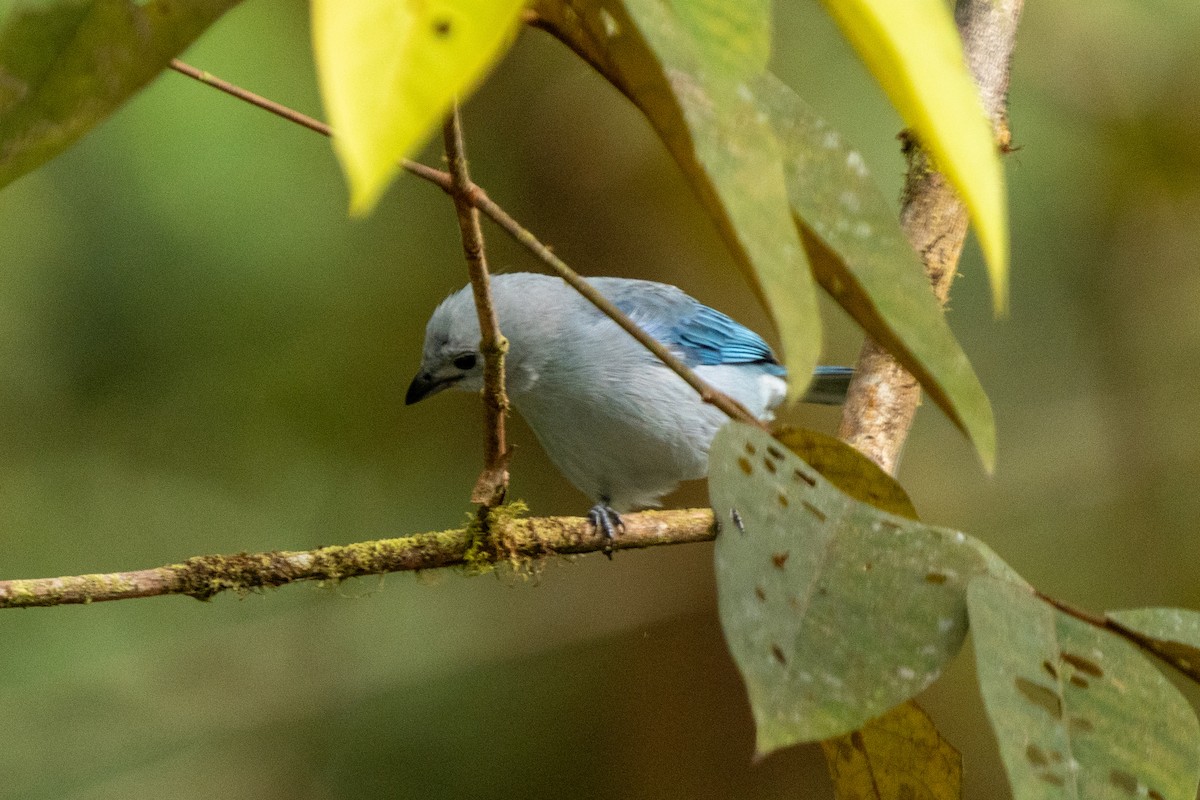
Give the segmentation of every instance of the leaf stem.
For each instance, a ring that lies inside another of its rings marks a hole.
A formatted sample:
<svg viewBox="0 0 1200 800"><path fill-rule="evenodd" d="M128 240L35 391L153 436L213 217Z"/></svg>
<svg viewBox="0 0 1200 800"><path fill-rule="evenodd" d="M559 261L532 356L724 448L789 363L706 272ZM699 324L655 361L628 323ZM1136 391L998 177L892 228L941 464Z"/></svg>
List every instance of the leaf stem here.
<svg viewBox="0 0 1200 800"><path fill-rule="evenodd" d="M1162 640L1123 625L1115 619L1074 606L1035 589L1034 593L1036 597L1064 614L1125 639L1144 651L1171 666L1193 682L1200 683L1200 667L1189 655L1181 652Z"/></svg>

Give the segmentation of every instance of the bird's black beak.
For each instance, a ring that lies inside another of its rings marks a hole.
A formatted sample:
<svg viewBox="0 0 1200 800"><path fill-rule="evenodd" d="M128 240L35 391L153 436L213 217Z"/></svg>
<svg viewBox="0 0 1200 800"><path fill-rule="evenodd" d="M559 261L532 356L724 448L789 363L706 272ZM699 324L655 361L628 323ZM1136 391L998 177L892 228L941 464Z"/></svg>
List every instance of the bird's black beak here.
<svg viewBox="0 0 1200 800"><path fill-rule="evenodd" d="M454 378L437 380L430 373L420 372L414 378L409 386L405 396L405 405L411 405L452 386L459 378Z"/></svg>

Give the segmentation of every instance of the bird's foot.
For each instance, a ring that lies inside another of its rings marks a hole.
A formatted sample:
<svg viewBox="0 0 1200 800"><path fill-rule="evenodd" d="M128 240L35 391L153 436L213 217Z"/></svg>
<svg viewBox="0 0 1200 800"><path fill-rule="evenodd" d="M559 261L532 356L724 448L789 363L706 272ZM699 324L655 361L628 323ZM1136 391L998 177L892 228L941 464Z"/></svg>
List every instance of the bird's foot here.
<svg viewBox="0 0 1200 800"><path fill-rule="evenodd" d="M603 499L591 508L588 514L588 519L595 531L603 534L606 538L605 555L611 559L613 550L612 543L616 537L618 529L624 531L624 525L619 514Z"/></svg>

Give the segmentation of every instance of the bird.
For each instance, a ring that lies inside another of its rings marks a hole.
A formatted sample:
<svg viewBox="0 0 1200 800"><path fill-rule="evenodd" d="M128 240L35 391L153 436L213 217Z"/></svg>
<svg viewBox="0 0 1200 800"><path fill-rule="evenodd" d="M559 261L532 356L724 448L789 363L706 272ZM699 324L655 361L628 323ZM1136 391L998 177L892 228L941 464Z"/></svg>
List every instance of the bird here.
<svg viewBox="0 0 1200 800"><path fill-rule="evenodd" d="M518 272L491 275L491 295L500 330L509 343L505 362L506 388L510 403L525 420L560 473L595 503L587 517L611 541L622 526L620 513L659 506L662 497L681 482L706 476L709 448L718 429L728 420L724 413L706 402L677 374L562 279L551 275ZM594 277L585 279L633 321L670 350L705 381L741 403L754 416L767 422L786 395L786 372L764 340L754 332L670 284L630 278ZM431 315L426 328L420 366L404 399L408 406L449 388L477 392L483 387L483 360L480 350L480 327L470 284L446 298ZM805 401L828 404L842 403L853 371L845 367L818 367Z"/></svg>

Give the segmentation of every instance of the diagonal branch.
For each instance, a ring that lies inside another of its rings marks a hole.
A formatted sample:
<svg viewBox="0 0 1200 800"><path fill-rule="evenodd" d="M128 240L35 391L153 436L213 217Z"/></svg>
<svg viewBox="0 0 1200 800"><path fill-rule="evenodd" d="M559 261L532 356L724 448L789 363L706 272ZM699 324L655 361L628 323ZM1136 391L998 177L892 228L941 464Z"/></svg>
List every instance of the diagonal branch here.
<svg viewBox="0 0 1200 800"><path fill-rule="evenodd" d="M534 236L509 215L476 184L470 183L465 194L472 204L652 353L693 388L705 402L715 406L732 419L763 427L762 423L735 400L707 383L663 345L642 329ZM243 101L326 136L333 136L329 126L313 118L230 83L174 58L170 65L174 70ZM448 173L405 159L400 162L404 170L437 186L447 193L453 193L452 177Z"/></svg>
<svg viewBox="0 0 1200 800"><path fill-rule="evenodd" d="M501 506L488 512L486 524L438 532L420 533L405 537L318 548L306 551L279 551L193 557L181 563L135 571L38 579L0 581L0 609L43 607L170 595L184 595L205 601L224 591L244 592L304 581L337 581L356 577L457 566L483 571L504 562L520 567L552 555L569 555L708 541L716 537L711 510L701 509L645 512L623 515L624 529L616 540L610 540L584 517L515 518L513 506Z"/></svg>
<svg viewBox="0 0 1200 800"><path fill-rule="evenodd" d="M508 349L508 341L501 333L491 294L489 273L478 209L472 204L468 195L471 186L459 109L457 101L444 127L445 150L452 179L451 195L455 206L481 333L480 348L484 363L482 396L485 418L484 466L472 491L471 500L489 510L503 502L509 483L508 462L511 455L506 442L505 419L509 405L505 387L504 357Z"/></svg>

